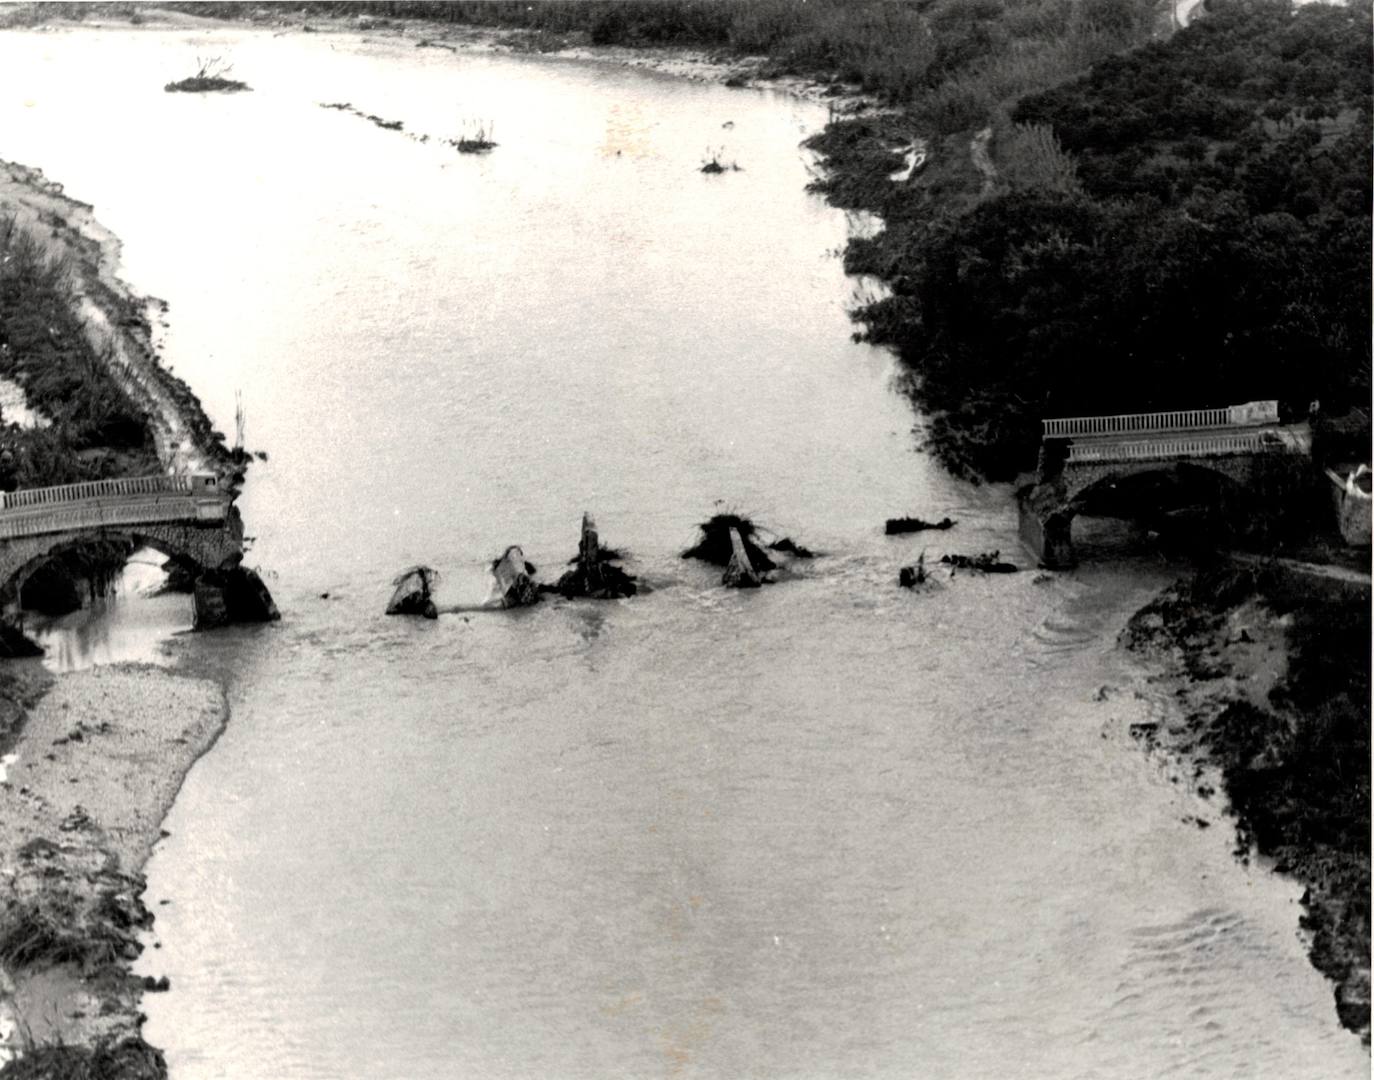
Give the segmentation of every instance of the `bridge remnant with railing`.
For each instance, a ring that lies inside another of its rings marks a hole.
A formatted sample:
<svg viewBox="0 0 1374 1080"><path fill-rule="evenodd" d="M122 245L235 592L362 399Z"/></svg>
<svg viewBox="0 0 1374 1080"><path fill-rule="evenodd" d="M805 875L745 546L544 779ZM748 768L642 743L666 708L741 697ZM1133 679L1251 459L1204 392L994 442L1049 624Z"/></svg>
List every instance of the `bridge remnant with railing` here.
<svg viewBox="0 0 1374 1080"><path fill-rule="evenodd" d="M184 521L216 523L225 520L230 501L220 491L218 478L211 473L174 476L151 476L113 479L0 493L0 540L80 529Z"/></svg>
<svg viewBox="0 0 1374 1080"><path fill-rule="evenodd" d="M1259 401L1227 407L1042 420L1042 442L1036 476L1019 491L1022 538L1045 566L1064 567L1074 563L1070 526L1086 494L1095 486L1141 473L1167 471L1183 466L1206 468L1244 487L1252 482L1259 461L1273 455L1310 455L1310 433L1306 424L1281 425L1276 401Z"/></svg>
<svg viewBox="0 0 1374 1080"><path fill-rule="evenodd" d="M257 576L240 568L244 547L241 521L218 475L204 473L119 478L0 493L0 586L20 590L26 577L56 552L92 541L120 538L157 549L194 570L196 623L202 625L236 620L235 611L247 618L276 618L276 609Z"/></svg>

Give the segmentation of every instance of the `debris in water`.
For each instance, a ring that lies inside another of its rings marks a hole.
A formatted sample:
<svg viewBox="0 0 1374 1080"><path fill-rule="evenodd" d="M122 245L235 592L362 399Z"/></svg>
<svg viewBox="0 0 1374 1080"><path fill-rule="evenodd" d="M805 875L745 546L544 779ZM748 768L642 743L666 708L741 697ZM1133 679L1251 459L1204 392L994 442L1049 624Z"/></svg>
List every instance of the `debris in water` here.
<svg viewBox="0 0 1374 1080"><path fill-rule="evenodd" d="M713 150L708 149L706 157L699 171L705 174L712 175L720 174L730 171L737 172L742 171L741 167L733 161L727 164L722 161L723 153L723 147Z"/></svg>
<svg viewBox="0 0 1374 1080"><path fill-rule="evenodd" d="M698 526L703 536L697 544L682 553L682 557L699 559L720 567L729 566L734 550L730 535L732 530L738 532L752 569L759 573L775 569L777 565L755 541L758 528L750 519L734 514L717 514Z"/></svg>
<svg viewBox="0 0 1374 1080"><path fill-rule="evenodd" d="M955 570L965 569L988 573L1010 573L1019 571L1018 566L1000 560L1000 550L989 553L981 553L975 556L968 556L960 554L947 554L941 557L941 563L949 565Z"/></svg>
<svg viewBox="0 0 1374 1080"><path fill-rule="evenodd" d="M916 565L902 567L899 572L899 586L908 589L913 589L917 586L925 584L929 581L929 576L924 565L924 552L919 556Z"/></svg>
<svg viewBox="0 0 1374 1080"><path fill-rule="evenodd" d="M803 546L799 545L789 537L785 537L768 545L770 550L777 551L790 554L797 558L810 559L817 557L815 553Z"/></svg>
<svg viewBox="0 0 1374 1080"><path fill-rule="evenodd" d="M164 88L165 92L191 92L195 93L248 91L250 87L244 82L227 78L233 66L223 62L219 57L213 57L203 61L197 57L198 71L194 76L165 84Z"/></svg>
<svg viewBox="0 0 1374 1080"><path fill-rule="evenodd" d="M916 517L904 517L887 519L885 527L885 535L894 535L927 530L946 530L958 523L946 516L938 522L928 522Z"/></svg>

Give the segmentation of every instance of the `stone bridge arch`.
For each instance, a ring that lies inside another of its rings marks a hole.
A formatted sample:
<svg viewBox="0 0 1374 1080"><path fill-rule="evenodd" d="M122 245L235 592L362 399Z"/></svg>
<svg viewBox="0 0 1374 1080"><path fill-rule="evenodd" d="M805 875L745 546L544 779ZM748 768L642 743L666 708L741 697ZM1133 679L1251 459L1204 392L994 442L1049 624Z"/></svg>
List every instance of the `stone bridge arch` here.
<svg viewBox="0 0 1374 1080"><path fill-rule="evenodd" d="M16 596L27 578L56 555L100 541L120 540L136 547L150 547L185 565L195 576L193 604L195 627L200 628L241 621L271 621L280 617L269 593L256 574L242 567L243 535L241 519L232 506L220 522L162 522L77 528L13 538L0 543L0 595Z"/></svg>
<svg viewBox="0 0 1374 1080"><path fill-rule="evenodd" d="M1219 485L1242 501L1249 501L1248 493L1253 471L1249 458L1228 458L1168 460L1151 460L1106 463L1064 470L1062 499L1065 510L1076 516L1090 501L1090 497L1105 486L1148 476L1174 476L1190 473L1205 473L1220 481Z"/></svg>
<svg viewBox="0 0 1374 1080"><path fill-rule="evenodd" d="M1053 479L1023 486L1018 495L1022 539L1048 568L1067 568L1077 563L1072 538L1073 521L1106 486L1149 476L1174 476L1202 473L1215 482L1225 498L1213 501L1216 508L1227 514L1239 529L1262 526L1272 508L1266 501L1290 487L1295 468L1301 469L1302 461L1295 456L1235 455L1223 457L1104 462L1066 467ZM1283 476L1285 481L1275 484L1275 476Z"/></svg>
<svg viewBox="0 0 1374 1080"><path fill-rule="evenodd" d="M0 595L8 595L21 588L31 575L56 556L102 541L124 541L134 548L149 547L182 564L197 574L214 570L228 570L242 560L242 530L236 519L209 528L190 524L156 523L147 525L87 528L12 539L0 546Z"/></svg>

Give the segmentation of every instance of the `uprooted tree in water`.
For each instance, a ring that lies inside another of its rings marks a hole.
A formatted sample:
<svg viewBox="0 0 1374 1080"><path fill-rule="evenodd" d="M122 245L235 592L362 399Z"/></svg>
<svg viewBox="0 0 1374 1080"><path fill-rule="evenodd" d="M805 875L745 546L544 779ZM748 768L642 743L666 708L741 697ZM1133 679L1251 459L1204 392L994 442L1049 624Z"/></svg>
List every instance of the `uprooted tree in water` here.
<svg viewBox="0 0 1374 1080"><path fill-rule="evenodd" d="M759 588L766 579L755 570L751 564L749 554L738 529L732 528L728 532L733 552L722 578L722 583L728 587L737 588Z"/></svg>
<svg viewBox="0 0 1374 1080"><path fill-rule="evenodd" d="M698 559L726 569L722 583L734 587L753 587L772 582L771 572L779 569L779 565L760 544L758 538L760 527L747 517L728 513L715 515L699 525L701 537L697 544L683 552L682 558ZM815 554L787 536L768 545L770 550L791 555L795 558L813 558Z"/></svg>

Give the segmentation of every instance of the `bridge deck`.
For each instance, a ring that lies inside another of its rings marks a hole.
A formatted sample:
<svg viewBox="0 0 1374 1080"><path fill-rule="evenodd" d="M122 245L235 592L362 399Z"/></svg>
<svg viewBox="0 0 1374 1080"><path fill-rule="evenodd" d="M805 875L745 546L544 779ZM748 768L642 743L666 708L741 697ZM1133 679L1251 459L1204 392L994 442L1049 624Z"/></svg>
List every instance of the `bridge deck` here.
<svg viewBox="0 0 1374 1080"><path fill-rule="evenodd" d="M1158 460L1265 453L1310 453L1310 430L1306 424L1285 426L1274 424L1261 426L1183 429L1133 437L1123 437L1118 434L1075 436L1069 443L1066 464L1074 464Z"/></svg>
<svg viewBox="0 0 1374 1080"><path fill-rule="evenodd" d="M226 516L228 503L225 499L197 497L185 494L143 495L131 495L73 500L63 503L0 509L0 540L29 536L104 527L121 527L170 522L222 522Z"/></svg>

